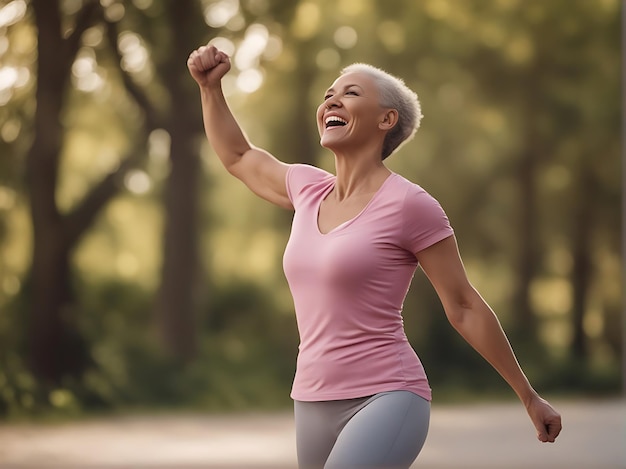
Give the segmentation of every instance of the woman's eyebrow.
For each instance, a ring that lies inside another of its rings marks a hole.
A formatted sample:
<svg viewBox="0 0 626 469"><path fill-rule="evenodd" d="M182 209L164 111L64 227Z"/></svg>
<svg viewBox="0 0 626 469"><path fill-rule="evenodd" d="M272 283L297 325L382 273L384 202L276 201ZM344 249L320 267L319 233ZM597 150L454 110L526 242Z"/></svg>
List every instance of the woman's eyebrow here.
<svg viewBox="0 0 626 469"><path fill-rule="evenodd" d="M359 85L355 83L351 84L348 84L343 87L344 91L345 90L351 87L357 87L363 90L363 88ZM326 94L330 93L335 92L335 89L331 87L326 92Z"/></svg>

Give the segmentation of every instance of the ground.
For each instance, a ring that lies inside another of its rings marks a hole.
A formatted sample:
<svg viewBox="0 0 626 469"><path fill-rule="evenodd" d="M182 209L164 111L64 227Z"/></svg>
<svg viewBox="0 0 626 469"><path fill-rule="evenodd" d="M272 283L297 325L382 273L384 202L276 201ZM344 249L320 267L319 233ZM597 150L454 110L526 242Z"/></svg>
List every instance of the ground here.
<svg viewBox="0 0 626 469"><path fill-rule="evenodd" d="M292 469L296 467L292 416L288 413L277 414L128 416L85 420L60 424L0 424L0 469L42 469L115 469L130 468L153 469ZM534 430L521 405L517 402L490 404L433 405L430 432L424 449L413 467L417 469L450 469L454 468L509 469L609 469L626 468L626 402L620 399L598 401L578 400L554 402L562 414L564 430L555 444L542 444L536 440Z"/></svg>

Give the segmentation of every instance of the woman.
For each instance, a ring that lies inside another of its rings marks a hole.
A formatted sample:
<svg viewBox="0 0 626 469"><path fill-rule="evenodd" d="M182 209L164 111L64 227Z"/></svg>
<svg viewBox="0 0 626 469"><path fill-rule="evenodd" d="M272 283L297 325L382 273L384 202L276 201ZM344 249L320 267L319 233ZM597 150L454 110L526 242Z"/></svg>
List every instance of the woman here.
<svg viewBox="0 0 626 469"><path fill-rule="evenodd" d="M297 367L291 395L294 400L298 462L301 468L408 468L420 452L428 430L431 394L423 367L403 333L401 306L418 263L436 289L451 324L505 379L524 404L542 442L554 442L561 429L560 415L534 391L522 370L495 315L467 279L452 229L439 203L418 186L387 169L383 160L416 132L421 116L418 97L400 80L374 67L359 64L346 68L328 90L316 113L321 145L335 154L336 177L313 166L286 164L249 143L231 113L221 90L221 78L231 69L228 56L210 45L191 52L187 67L200 88L206 135L225 168L263 199L295 212L291 234L284 256L284 267L295 305L300 341Z"/></svg>

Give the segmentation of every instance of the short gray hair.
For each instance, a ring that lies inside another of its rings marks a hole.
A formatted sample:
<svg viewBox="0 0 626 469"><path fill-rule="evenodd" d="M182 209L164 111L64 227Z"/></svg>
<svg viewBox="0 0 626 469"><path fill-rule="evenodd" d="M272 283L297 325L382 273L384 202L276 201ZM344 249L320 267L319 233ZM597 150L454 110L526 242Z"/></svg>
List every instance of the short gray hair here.
<svg viewBox="0 0 626 469"><path fill-rule="evenodd" d="M380 96L380 103L382 107L395 109L398 113L398 122L387 134L383 143L382 156L383 160L412 138L419 127L422 116L420 104L416 93L406 86L403 80L369 64L355 63L341 70L340 75L351 73L363 73L371 77L376 83Z"/></svg>

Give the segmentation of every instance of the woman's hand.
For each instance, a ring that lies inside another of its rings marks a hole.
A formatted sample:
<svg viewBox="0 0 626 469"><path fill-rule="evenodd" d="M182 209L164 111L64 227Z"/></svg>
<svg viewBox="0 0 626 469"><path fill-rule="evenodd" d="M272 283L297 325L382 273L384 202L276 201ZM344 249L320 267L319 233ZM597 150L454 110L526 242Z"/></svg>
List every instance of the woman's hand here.
<svg viewBox="0 0 626 469"><path fill-rule="evenodd" d="M200 87L213 87L219 84L223 76L230 70L231 66L229 57L223 52L212 46L203 46L193 51L188 58L187 65L191 75Z"/></svg>
<svg viewBox="0 0 626 469"><path fill-rule="evenodd" d="M527 411L537 431L537 438L542 442L548 442L553 443L559 434L562 428L561 419L560 415L547 401L536 395L526 406Z"/></svg>

